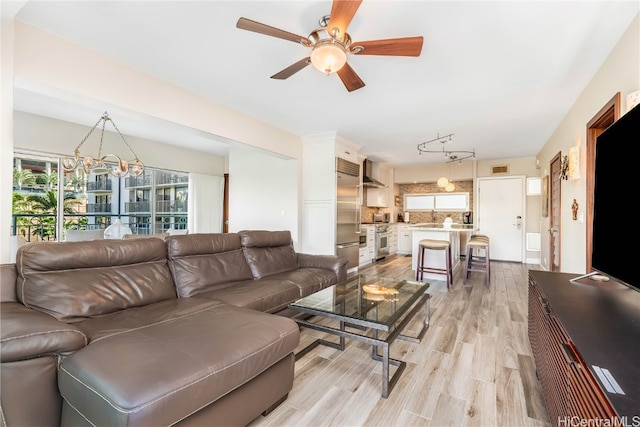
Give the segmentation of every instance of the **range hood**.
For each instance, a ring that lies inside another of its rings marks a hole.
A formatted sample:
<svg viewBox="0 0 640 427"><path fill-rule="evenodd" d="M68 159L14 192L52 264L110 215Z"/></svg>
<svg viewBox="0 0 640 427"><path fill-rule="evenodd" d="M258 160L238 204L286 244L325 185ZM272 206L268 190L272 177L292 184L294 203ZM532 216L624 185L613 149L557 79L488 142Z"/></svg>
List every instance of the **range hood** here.
<svg viewBox="0 0 640 427"><path fill-rule="evenodd" d="M363 164L363 186L383 188L386 188L386 185L377 180L373 178L373 162L370 160L365 160Z"/></svg>

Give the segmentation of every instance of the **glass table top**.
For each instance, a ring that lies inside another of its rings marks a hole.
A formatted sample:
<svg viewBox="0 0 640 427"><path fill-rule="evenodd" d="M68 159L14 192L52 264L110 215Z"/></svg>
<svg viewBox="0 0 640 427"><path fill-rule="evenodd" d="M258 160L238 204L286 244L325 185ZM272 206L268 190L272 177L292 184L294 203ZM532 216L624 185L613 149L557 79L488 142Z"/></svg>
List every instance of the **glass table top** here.
<svg viewBox="0 0 640 427"><path fill-rule="evenodd" d="M348 279L344 282L327 288L291 303L290 308L312 314L341 319L347 321L351 319L373 325L378 325L386 329L399 319L429 288L429 283L372 275L370 276L358 275Z"/></svg>

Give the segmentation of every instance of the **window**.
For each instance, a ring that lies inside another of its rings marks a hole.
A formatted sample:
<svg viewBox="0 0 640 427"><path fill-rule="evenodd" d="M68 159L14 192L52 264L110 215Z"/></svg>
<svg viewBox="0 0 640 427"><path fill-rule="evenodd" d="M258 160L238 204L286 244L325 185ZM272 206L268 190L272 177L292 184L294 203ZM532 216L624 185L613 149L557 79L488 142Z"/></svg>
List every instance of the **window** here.
<svg viewBox="0 0 640 427"><path fill-rule="evenodd" d="M134 234L149 234L165 232L169 229L186 229L188 220L187 204L188 186L188 173L156 169L147 167L142 176L119 178L106 173L86 175L80 171L58 173L60 158L31 153L14 153L12 224L12 234L18 234L28 241L66 240L66 230L85 230L104 229L119 216L123 223L129 226ZM58 223L58 210L62 209L62 223ZM58 185L59 176L63 185Z"/></svg>
<svg viewBox="0 0 640 427"><path fill-rule="evenodd" d="M424 210L433 210L435 207L435 199L434 195L426 194L416 194L412 195L406 195L404 205L406 210L417 210L415 211Z"/></svg>
<svg viewBox="0 0 640 427"><path fill-rule="evenodd" d="M468 191L463 193L436 193L414 194L408 194L403 197L405 197L404 202L405 210L410 211L429 211L433 210L438 211L465 211L469 210L469 195Z"/></svg>

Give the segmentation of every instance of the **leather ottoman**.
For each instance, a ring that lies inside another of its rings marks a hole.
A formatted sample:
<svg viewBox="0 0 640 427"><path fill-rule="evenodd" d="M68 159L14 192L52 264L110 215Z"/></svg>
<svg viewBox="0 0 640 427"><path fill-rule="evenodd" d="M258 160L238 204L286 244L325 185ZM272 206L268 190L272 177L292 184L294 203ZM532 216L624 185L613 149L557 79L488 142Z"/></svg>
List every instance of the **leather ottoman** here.
<svg viewBox="0 0 640 427"><path fill-rule="evenodd" d="M287 318L232 306L212 301L213 307L183 317L168 320L111 335L92 343L63 360L59 369L58 385L64 400L63 404L62 425L76 425L83 422L94 425L158 426L175 424L195 413L194 418L201 419L211 404L233 394L233 390L245 387L275 365L281 366L280 373L268 375L275 391L271 404L286 395L293 382L293 352L299 341L299 330L295 322ZM220 414L215 414L214 420L222 421ZM263 395L265 384L263 380L260 386ZM278 395L280 387L284 395Z"/></svg>

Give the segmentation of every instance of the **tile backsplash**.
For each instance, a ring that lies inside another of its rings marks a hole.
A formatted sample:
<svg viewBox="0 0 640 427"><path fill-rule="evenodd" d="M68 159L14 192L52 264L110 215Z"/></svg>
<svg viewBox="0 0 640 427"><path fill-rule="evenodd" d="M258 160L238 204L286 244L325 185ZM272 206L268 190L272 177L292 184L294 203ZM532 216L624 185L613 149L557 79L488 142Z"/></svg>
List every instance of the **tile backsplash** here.
<svg viewBox="0 0 640 427"><path fill-rule="evenodd" d="M400 206L383 208L371 207L366 206L366 199L361 209L361 222L365 223L369 223L373 222L373 213L391 213L391 222L396 222L397 218L395 212L404 213L403 200L405 194L440 193L445 193L444 189L438 187L436 183L418 183L414 184L399 184ZM463 223L462 216L464 212L456 211L449 212L445 211L434 212L430 211L422 212L410 212L410 223L442 223L448 216L452 217L454 223ZM469 206L473 207L473 179L466 181L453 181L456 187L454 192L469 192Z"/></svg>

